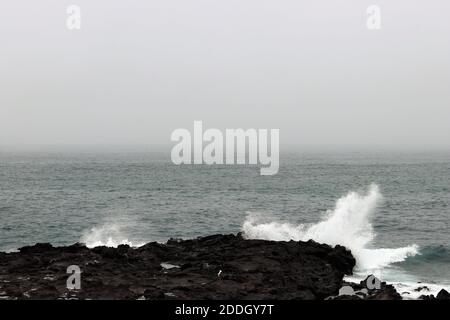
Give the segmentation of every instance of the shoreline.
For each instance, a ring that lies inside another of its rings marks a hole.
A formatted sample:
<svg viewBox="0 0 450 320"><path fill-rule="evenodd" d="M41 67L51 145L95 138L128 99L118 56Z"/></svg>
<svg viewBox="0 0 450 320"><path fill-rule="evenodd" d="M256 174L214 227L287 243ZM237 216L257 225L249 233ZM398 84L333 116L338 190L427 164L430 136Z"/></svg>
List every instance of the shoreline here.
<svg viewBox="0 0 450 320"><path fill-rule="evenodd" d="M359 299L398 300L403 299L393 285L384 282L376 283L376 278L368 282L370 276L359 283L345 281L345 277L352 275L356 262L350 251L340 245L333 247L311 241L277 241L244 239L241 234L233 235L222 235L218 234L189 240L171 239L164 244L151 242L139 247L121 245L116 248L104 247L89 248L79 243L70 246L54 247L50 244L38 244L20 248L18 252L0 253L0 299L57 299L192 300L221 300L225 299L236 300L276 300L355 300ZM444 290L437 298L447 297L448 293ZM423 299L433 299L424 295Z"/></svg>

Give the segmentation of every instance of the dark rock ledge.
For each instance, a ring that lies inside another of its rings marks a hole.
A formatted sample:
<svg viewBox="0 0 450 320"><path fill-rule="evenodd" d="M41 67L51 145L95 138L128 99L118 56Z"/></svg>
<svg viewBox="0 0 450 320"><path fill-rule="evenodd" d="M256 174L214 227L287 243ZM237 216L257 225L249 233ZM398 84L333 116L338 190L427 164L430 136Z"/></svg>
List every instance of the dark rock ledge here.
<svg viewBox="0 0 450 320"><path fill-rule="evenodd" d="M446 289L441 289L436 296L436 297L433 295L424 295L420 296L420 299L425 300L450 300L450 293L445 290Z"/></svg>
<svg viewBox="0 0 450 320"><path fill-rule="evenodd" d="M350 251L341 246L332 247L312 241L304 242L279 242L259 240L245 240L239 235L216 235L190 240L170 240L165 244L153 242L137 248L122 245L117 248L99 247L90 249L81 244L76 244L64 247L54 247L49 244L38 244L21 248L16 253L0 253L0 299L327 299L337 296L343 284L343 276L351 273L356 262ZM71 290L67 289L67 268L72 265L80 266L81 272L81 290ZM398 295L392 287L385 291L386 286L380 290L367 296L389 299Z"/></svg>

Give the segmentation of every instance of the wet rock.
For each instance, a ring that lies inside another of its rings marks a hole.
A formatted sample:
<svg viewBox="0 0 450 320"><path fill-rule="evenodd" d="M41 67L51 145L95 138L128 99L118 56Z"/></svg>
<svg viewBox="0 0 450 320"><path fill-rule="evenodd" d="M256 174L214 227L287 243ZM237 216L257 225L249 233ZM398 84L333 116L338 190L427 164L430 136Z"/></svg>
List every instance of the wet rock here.
<svg viewBox="0 0 450 320"><path fill-rule="evenodd" d="M47 252L51 251L55 249L51 244L47 243L38 243L33 246L26 246L19 249L20 252L23 253L40 253Z"/></svg>
<svg viewBox="0 0 450 320"><path fill-rule="evenodd" d="M21 248L19 252L0 254L0 280L2 284L2 297L13 299L225 299L321 299L338 294L344 275L351 274L356 261L348 250L340 246L332 247L312 241L304 242L281 242L258 240L246 240L239 235L215 235L189 240L171 239L166 244L150 243L138 248L122 245L117 248L99 247L90 249L81 244L64 247L54 247L49 244L38 244ZM73 264L81 268L81 288L77 290L68 290L65 282L71 274L67 274L67 268Z"/></svg>
<svg viewBox="0 0 450 320"><path fill-rule="evenodd" d="M420 299L425 300L450 300L450 293L448 293L445 289L441 289L437 295L435 297L433 294L429 295L422 295L418 298Z"/></svg>
<svg viewBox="0 0 450 320"><path fill-rule="evenodd" d="M382 288L371 293L371 295L367 297L367 299L372 300L402 300L401 296L392 285L383 285Z"/></svg>
<svg viewBox="0 0 450 320"><path fill-rule="evenodd" d="M440 290L436 297L437 300L450 300L450 293L448 292L444 289Z"/></svg>

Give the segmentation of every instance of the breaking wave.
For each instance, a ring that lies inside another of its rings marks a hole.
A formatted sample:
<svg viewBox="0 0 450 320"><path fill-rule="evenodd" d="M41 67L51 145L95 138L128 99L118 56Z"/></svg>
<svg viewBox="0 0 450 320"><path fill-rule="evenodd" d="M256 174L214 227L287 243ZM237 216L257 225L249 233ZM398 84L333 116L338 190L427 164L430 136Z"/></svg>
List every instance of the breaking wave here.
<svg viewBox="0 0 450 320"><path fill-rule="evenodd" d="M420 255L408 257L401 266L414 266L416 267L422 265L427 265L431 263L435 264L450 265L450 249L442 245L436 245L432 246L428 246L422 247L421 246Z"/></svg>
<svg viewBox="0 0 450 320"><path fill-rule="evenodd" d="M118 224L112 223L108 223L97 227L94 227L84 233L81 239L81 242L86 244L87 247L91 248L99 246L116 247L120 245L125 244L130 246L137 247L141 246L145 243L134 243L128 240L128 238L123 234L121 226Z"/></svg>
<svg viewBox="0 0 450 320"><path fill-rule="evenodd" d="M363 194L356 192L351 192L337 201L334 209L328 212L323 220L315 224L309 225L305 224L293 225L289 223L269 222L261 222L258 216L252 215L248 216L242 227L244 236L248 238L281 241L306 241L311 239L320 243L325 243L334 246L339 244L349 248L357 261L356 267L358 271L367 271L379 269L394 263L403 261L408 257L418 254L418 246L414 245L397 248L371 248L371 244L376 236L371 223L371 217L381 197L378 186L372 184L367 193Z"/></svg>

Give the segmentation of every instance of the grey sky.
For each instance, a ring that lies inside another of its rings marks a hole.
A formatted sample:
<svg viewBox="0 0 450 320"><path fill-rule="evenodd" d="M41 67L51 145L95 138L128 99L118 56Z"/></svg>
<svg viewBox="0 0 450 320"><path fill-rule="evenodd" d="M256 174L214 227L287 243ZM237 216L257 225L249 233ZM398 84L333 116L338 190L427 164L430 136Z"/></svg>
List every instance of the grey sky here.
<svg viewBox="0 0 450 320"><path fill-rule="evenodd" d="M118 1L114 0L32 1L2 1L0 12L0 145L67 144L170 144L170 134L175 128L185 127L192 130L193 120L203 120L205 127L228 128L280 128L280 145L366 145L449 146L450 129L450 3L446 0L398 0L392 1L322 0L164 0ZM82 12L82 30L69 32L66 27L66 7L71 4L80 5ZM366 9L371 3L381 6L382 30L371 31L366 28Z"/></svg>

